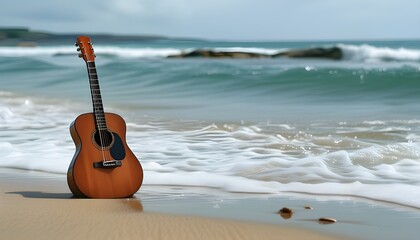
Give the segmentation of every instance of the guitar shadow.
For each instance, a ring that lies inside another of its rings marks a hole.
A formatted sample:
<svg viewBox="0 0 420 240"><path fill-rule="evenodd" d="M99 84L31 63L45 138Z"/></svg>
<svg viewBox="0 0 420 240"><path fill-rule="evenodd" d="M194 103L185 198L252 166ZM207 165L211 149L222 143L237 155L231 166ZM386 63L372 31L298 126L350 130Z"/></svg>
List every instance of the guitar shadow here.
<svg viewBox="0 0 420 240"><path fill-rule="evenodd" d="M15 192L8 192L5 194L17 194L22 196L26 198L45 199L71 199L75 198L72 193L51 193L36 191L19 191Z"/></svg>
<svg viewBox="0 0 420 240"><path fill-rule="evenodd" d="M26 198L39 199L81 199L76 197L71 193L49 193L37 191L18 191L16 192L6 192L6 194L17 194L22 196ZM143 210L143 206L140 199L135 198L137 197L133 197L131 198L125 198L119 199L124 205L128 206L131 210L136 211L142 212ZM84 198L87 199L89 198Z"/></svg>

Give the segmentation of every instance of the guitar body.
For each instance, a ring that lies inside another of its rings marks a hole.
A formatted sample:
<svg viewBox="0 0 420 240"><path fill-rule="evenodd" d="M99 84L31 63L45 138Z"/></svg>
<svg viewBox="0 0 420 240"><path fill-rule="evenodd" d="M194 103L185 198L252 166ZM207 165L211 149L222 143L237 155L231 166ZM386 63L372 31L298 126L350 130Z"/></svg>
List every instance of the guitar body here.
<svg viewBox="0 0 420 240"><path fill-rule="evenodd" d="M72 160L68 170L67 177L68 186L73 194L78 197L101 198L119 198L130 197L139 190L143 180L143 170L138 160L126 144L126 124L122 117L116 114L110 113L104 113L107 124L107 130L101 134L110 140L105 144L101 144L100 135L95 124L95 118L93 113L86 113L77 117L70 127L70 132L76 147L76 152Z"/></svg>

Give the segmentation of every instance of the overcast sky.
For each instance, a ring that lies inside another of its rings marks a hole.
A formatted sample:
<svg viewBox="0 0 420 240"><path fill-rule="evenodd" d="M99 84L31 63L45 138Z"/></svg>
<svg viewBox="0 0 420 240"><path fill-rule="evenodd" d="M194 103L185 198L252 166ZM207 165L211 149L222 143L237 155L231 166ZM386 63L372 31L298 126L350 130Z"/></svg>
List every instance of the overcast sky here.
<svg viewBox="0 0 420 240"><path fill-rule="evenodd" d="M13 26L28 27L35 30L78 33L151 34L178 37L193 37L224 40L328 40L357 39L398 39L415 38L420 39L420 0L32 0L2 0L0 11L0 27Z"/></svg>

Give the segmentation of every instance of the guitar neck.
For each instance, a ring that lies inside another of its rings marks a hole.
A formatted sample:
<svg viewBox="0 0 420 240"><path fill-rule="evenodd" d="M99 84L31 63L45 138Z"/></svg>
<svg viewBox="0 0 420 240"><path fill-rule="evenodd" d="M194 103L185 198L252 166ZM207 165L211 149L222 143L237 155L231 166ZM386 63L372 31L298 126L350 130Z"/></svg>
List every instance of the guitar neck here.
<svg viewBox="0 0 420 240"><path fill-rule="evenodd" d="M102 100L99 83L95 62L93 61L87 61L86 64L87 64L87 68L90 86L92 101L93 107L93 111L95 119L96 127L100 130L106 130L107 128L106 122L103 105Z"/></svg>

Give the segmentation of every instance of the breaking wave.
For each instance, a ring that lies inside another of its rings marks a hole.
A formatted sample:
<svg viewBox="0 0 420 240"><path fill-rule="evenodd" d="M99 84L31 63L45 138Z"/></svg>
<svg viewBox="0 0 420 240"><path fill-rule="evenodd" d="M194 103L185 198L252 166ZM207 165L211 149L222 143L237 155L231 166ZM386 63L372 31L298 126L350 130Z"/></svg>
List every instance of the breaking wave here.
<svg viewBox="0 0 420 240"><path fill-rule="evenodd" d="M343 60L357 62L420 62L420 50L416 49L380 47L365 44L359 45L338 44L337 46L343 51ZM96 46L95 49L96 54L101 55L120 58L164 58L169 56L198 50L198 48L162 48L105 46ZM78 55L74 47L61 46L55 47L42 47L0 47L0 56L7 57L37 57L48 56L50 57L68 55ZM285 48L279 49L247 47L216 47L214 48L205 48L205 50L217 52L237 52L254 53L270 55L276 54L288 50L294 50Z"/></svg>

